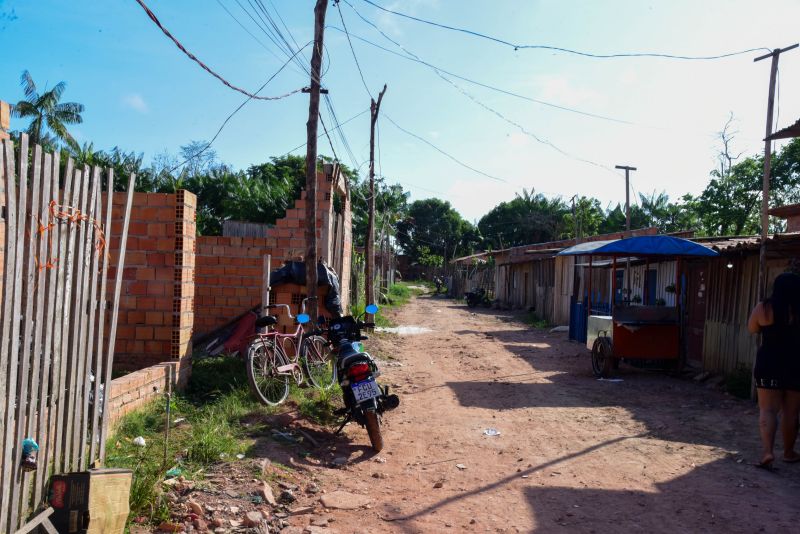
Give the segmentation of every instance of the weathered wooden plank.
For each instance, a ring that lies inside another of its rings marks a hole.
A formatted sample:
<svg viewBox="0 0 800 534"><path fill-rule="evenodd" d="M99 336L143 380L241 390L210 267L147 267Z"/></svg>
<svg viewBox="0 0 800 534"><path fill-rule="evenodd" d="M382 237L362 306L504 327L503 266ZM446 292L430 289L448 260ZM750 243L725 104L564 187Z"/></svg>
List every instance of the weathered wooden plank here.
<svg viewBox="0 0 800 534"><path fill-rule="evenodd" d="M96 363L93 363L95 342L94 336L96 331L95 324L97 316L97 290L99 263L98 236L93 222L102 220L101 205L102 201L100 193L101 187L101 169L97 166L94 170L92 208L87 230L91 263L88 274L89 280L88 317L87 316L88 328L83 358L86 368L84 376L92 375L93 381L85 380L83 389L84 397L82 408L83 412L81 424L81 452L80 459L81 469L86 469L88 465L87 460L88 449L86 440L91 428L91 421L89 411L89 404L100 378L97 374ZM90 435L90 443L93 443L96 436ZM95 403L97 398L93 396Z"/></svg>
<svg viewBox="0 0 800 534"><path fill-rule="evenodd" d="M71 317L69 323L64 326L68 341L66 356L67 360L67 385L65 393L65 411L63 419L64 431L63 449L64 469L68 473L76 468L76 463L73 459L73 435L77 380L77 354L80 335L80 303L82 295L82 288L79 282L81 275L83 234L81 232L83 225L71 223L70 249L71 247L70 275L67 280L72 289L68 303ZM77 175L72 207L80 209L81 213L85 209L88 183L89 179L88 170L76 170Z"/></svg>
<svg viewBox="0 0 800 534"><path fill-rule="evenodd" d="M12 375L12 366L16 365L16 353L12 356L12 339L18 337L18 309L15 310L14 299L16 282L18 225L17 220L17 189L16 185L13 144L5 139L2 143L2 171L6 197L7 216L6 225L6 249L4 271L4 289L2 334L0 349L0 396L2 400L2 409L0 413L3 417L4 427L0 440L2 447L0 454L0 529L7 529L8 521L11 480L11 446L10 439L13 429L14 396L10 390L15 381L15 369Z"/></svg>
<svg viewBox="0 0 800 534"><path fill-rule="evenodd" d="M70 322L69 306L71 286L68 275L71 270L70 264L71 258L69 237L71 233L70 225L59 221L60 228L58 249L56 311L57 322L55 326L54 338L53 391L51 398L49 414L50 431L53 435L52 457L53 472L62 472L63 463L62 458L64 428L62 424L64 409L65 386L67 379L67 356L68 338L66 329ZM68 205L72 200L76 175L73 169L73 160L69 158L66 165L63 197L62 204ZM50 462L45 468L50 469Z"/></svg>
<svg viewBox="0 0 800 534"><path fill-rule="evenodd" d="M52 529L52 524L50 523L49 518L54 512L53 507L49 507L31 520L31 521L15 532L15 534L26 534L41 526L46 528L45 525L49 523ZM50 532L49 528L47 532Z"/></svg>
<svg viewBox="0 0 800 534"><path fill-rule="evenodd" d="M86 221L80 221L78 268L76 279L78 287L77 311L74 322L78 330L77 348L74 354L77 380L74 389L74 417L71 429L72 452L71 460L76 470L83 470L81 463L81 452L85 447L85 436L81 436L84 395L88 378L86 373L85 356L86 341L88 326L88 278L90 266L91 228L90 223ZM91 207L94 200L94 186L92 169L87 166L84 170L85 181L81 199L81 215L92 211Z"/></svg>
<svg viewBox="0 0 800 534"><path fill-rule="evenodd" d="M47 262L46 237L41 231L42 221L46 221L50 197L52 158L51 153L44 153L41 159L41 173L34 173L34 180L40 181L40 189L39 202L31 205L31 226L36 229L29 235L31 251L36 251L33 261L35 282L31 289L34 293L33 330L33 343L31 355L31 366L28 405L26 409L26 423L23 436L33 438L41 442L38 425L39 417L39 394L42 388L40 377L44 375L44 358L43 335L44 311L46 300L46 267ZM23 504L20 525L27 516L26 510L30 496L30 484L36 473L21 471Z"/></svg>
<svg viewBox="0 0 800 534"><path fill-rule="evenodd" d="M94 462L99 459L97 455L100 436L100 417L103 404L100 398L101 392L100 385L103 384L102 396L110 394L110 384L105 382L104 364L105 330L105 312L107 305L107 282L110 253L111 227L113 200L114 175L113 168L108 168L107 195L105 218L103 227L104 237L106 241L106 247L102 252L103 259L100 286L98 330L95 358L94 408L92 412L92 425L90 451L90 462Z"/></svg>
<svg viewBox="0 0 800 534"><path fill-rule="evenodd" d="M19 371L17 377L17 402L13 459L17 460L12 463L13 468L10 527L12 531L22 525L23 518L19 512L25 497L22 492L23 474L19 460L21 456L21 446L27 426L29 403L28 398L32 357L31 346L33 339L34 305L36 297L35 288L37 269L35 261L36 249L34 237L38 228L35 215L39 200L41 175L41 147L37 145L33 147L32 172L30 177L21 170L19 174L20 183L29 179L28 187L31 191L31 202L20 206L21 216L17 219L22 221L21 226L28 230L23 237L25 254L24 262L25 268L23 292L25 305L23 314L21 318L24 325L19 354ZM24 150L20 155L20 161L28 158Z"/></svg>
<svg viewBox="0 0 800 534"><path fill-rule="evenodd" d="M120 237L119 256L117 262L113 299L113 306L110 327L108 348L106 354L104 383L110 385L112 372L115 343L117 323L119 312L119 304L128 234L136 175L131 173L128 184L125 212L123 216L123 225ZM105 443L107 438L109 417L108 406L109 394L103 398L102 421L100 439L100 461L105 462Z"/></svg>
<svg viewBox="0 0 800 534"><path fill-rule="evenodd" d="M56 319L58 312L56 305L57 293L57 259L60 229L60 225L51 226L49 200L53 201L57 205L60 199L59 183L60 161L60 154L57 150L52 157L51 163L52 167L51 174L50 198L44 205L47 210L47 218L42 221L48 225L45 236L46 240L46 257L39 258L50 266L47 270L47 297L44 317L43 366L41 386L42 390L39 401L38 414L38 435L40 446L39 458L42 463L35 473L34 492L34 504L41 502L44 486L48 479L49 460L52 447L52 438L48 419L51 412L52 400L55 390L50 391L50 385L55 383L54 346L54 330L61 328L56 326ZM49 265L52 260L56 260L55 265Z"/></svg>

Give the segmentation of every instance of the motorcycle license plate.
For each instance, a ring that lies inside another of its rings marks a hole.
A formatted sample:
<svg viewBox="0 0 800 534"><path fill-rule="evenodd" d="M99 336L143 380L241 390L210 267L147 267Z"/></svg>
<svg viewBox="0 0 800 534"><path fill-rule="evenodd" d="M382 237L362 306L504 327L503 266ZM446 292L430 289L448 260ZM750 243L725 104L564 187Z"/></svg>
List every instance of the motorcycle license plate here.
<svg viewBox="0 0 800 534"><path fill-rule="evenodd" d="M352 384L351 388L356 402L361 402L375 398L380 396L382 393L378 385L374 379L369 379Z"/></svg>

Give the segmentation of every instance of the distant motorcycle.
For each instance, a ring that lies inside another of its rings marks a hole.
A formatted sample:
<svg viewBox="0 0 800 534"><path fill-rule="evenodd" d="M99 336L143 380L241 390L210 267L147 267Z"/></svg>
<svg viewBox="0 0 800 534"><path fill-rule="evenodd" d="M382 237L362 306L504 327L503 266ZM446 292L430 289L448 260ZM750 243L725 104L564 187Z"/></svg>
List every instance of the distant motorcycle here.
<svg viewBox="0 0 800 534"><path fill-rule="evenodd" d="M441 292L443 285L443 280L439 277L438 276L434 278L434 282L436 290L436 294L438 294Z"/></svg>
<svg viewBox="0 0 800 534"><path fill-rule="evenodd" d="M474 308L480 305L488 307L491 303L489 299L488 294L485 288L478 288L465 294L465 297L468 307Z"/></svg>
<svg viewBox="0 0 800 534"><path fill-rule="evenodd" d="M327 327L327 336L336 354L336 366L338 381L342 390L345 407L335 412L346 417L337 431L337 435L349 421L354 420L367 430L373 450L379 452L383 447L383 439L380 427L381 418L384 413L399 406L400 401L398 395L389 395L389 387L379 385L376 380L380 372L374 359L364 350L360 342L369 338L361 334L361 329L375 327L374 323L361 322L361 315L357 318L346 316L329 320ZM365 313L376 314L379 306L371 304L366 307Z"/></svg>

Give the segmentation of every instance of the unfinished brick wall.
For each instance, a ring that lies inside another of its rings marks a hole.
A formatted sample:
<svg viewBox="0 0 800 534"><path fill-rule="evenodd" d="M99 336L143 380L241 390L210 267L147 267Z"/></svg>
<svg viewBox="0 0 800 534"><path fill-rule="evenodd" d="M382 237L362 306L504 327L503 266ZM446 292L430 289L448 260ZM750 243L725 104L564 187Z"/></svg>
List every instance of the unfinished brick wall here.
<svg viewBox="0 0 800 534"><path fill-rule="evenodd" d="M263 238L239 237L200 236L197 240L195 283L197 308L194 315L195 335L208 333L226 324L261 303L261 298L264 254L272 254L272 270L279 268L284 261L301 259L306 251L304 235L307 199L304 191L298 200ZM346 307L349 293L349 265L352 240L350 230L351 213L346 187L334 182L332 173L318 173L317 219L318 255L330 264L332 255L331 242L331 222L333 215L333 195L337 192L344 197L343 214L346 221L344 236L343 256L346 260L347 270L338 273L341 279L343 303ZM292 304L293 313L297 312L297 302L292 302L292 296L306 293L283 288L272 293L272 303ZM292 327L289 323L281 324L285 327Z"/></svg>
<svg viewBox="0 0 800 534"><path fill-rule="evenodd" d="M136 193L134 197L120 301L120 310L115 355L115 369L128 371L140 369L166 361L179 361L191 354L193 337L213 330L229 322L260 303L263 271L263 256L271 253L273 268L278 268L287 260L302 258L306 249L304 237L306 200L305 192L263 238L196 236L196 196L186 191L179 191L175 194ZM334 169L326 165L326 172L318 174L317 229L320 257L331 264L334 248L339 246L339 266L331 265L340 273L344 306L349 294L349 270L352 241L350 230L351 215L348 191L344 182L334 179ZM125 193L114 193L114 216L110 246L113 266L118 252ZM337 193L343 198L340 220L345 221L334 246L332 222L335 218L333 198ZM273 301L294 304L305 291L284 289L273 292ZM291 328L291 322L281 322L282 327ZM112 281L116 273L112 268L109 276Z"/></svg>
<svg viewBox="0 0 800 534"><path fill-rule="evenodd" d="M163 396L165 392L183 388L187 384L191 370L191 361L188 357L182 360L165 362L142 369L112 380L110 389L108 407L110 420L112 424L119 420L123 416L155 399Z"/></svg>
<svg viewBox="0 0 800 534"><path fill-rule="evenodd" d="M192 193L181 191L176 194L134 193L120 300L120 310L115 348L115 369L122 370L140 369L167 360L177 360L191 352L191 337L194 289L193 280L196 197ZM116 264L124 212L126 193L114 193L110 248L112 265ZM117 270L112 268L109 272L109 281L114 280Z"/></svg>

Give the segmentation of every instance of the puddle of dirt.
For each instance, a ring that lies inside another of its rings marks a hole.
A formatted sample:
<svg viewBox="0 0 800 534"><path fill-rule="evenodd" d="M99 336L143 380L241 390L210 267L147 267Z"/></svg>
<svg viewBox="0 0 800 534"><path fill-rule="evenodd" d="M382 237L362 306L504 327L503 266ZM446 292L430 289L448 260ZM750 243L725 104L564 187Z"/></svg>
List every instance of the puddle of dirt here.
<svg viewBox="0 0 800 534"><path fill-rule="evenodd" d="M401 336L418 335L432 332L433 331L429 328L417 326L399 326L395 327L377 327L374 329L378 332L382 332L396 334Z"/></svg>

